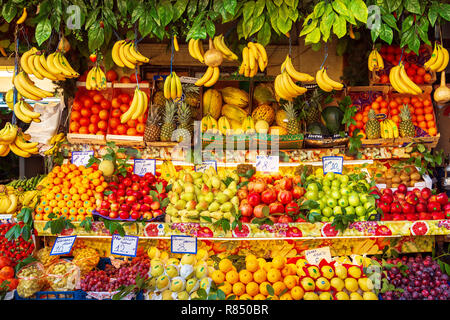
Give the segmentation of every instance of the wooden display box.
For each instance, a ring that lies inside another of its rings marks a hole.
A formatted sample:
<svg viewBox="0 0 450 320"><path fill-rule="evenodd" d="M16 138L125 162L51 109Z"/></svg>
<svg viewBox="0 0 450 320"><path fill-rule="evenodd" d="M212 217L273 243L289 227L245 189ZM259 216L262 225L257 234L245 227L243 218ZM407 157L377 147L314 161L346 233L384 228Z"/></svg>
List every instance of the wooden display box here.
<svg viewBox="0 0 450 320"><path fill-rule="evenodd" d="M212 149L210 148L218 149L223 148L224 150L232 141L233 150L260 150L264 145L268 149L272 149L272 141L278 137L278 149L282 150L289 149L301 149L303 146L304 138L304 134L292 135L283 135L277 136L273 135L261 134L256 133L251 135L245 134L238 135L222 136L222 139L216 140L214 135L206 134L202 134L202 147Z"/></svg>

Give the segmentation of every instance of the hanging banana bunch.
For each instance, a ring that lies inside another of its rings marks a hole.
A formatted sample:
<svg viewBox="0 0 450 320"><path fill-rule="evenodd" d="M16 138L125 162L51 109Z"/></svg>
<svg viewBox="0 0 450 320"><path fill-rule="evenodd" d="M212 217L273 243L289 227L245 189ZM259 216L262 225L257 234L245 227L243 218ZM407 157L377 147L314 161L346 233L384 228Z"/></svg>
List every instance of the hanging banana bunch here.
<svg viewBox="0 0 450 320"><path fill-rule="evenodd" d="M317 71L316 76L316 81L318 85L323 91L330 92L333 90L342 90L343 88L343 84L333 80L329 78L328 74L327 76L327 71L325 67L322 67L321 69Z"/></svg>
<svg viewBox="0 0 450 320"><path fill-rule="evenodd" d="M138 50L134 41L126 40L120 40L115 42L112 49L112 58L115 64L120 67L126 67L130 69L135 69L137 65L141 65L144 63L149 63L150 59L141 54Z"/></svg>
<svg viewBox="0 0 450 320"><path fill-rule="evenodd" d="M106 76L102 69L97 65L96 66L91 68L91 69L88 73L86 79L86 89L89 90L105 90L107 87L107 81Z"/></svg>
<svg viewBox="0 0 450 320"><path fill-rule="evenodd" d="M266 51L264 47L260 44L256 42L248 42L247 46L243 48L242 55L243 61L239 68L238 73L247 77L253 77L258 73L258 68L262 73L268 65L268 59Z"/></svg>
<svg viewBox="0 0 450 320"><path fill-rule="evenodd" d="M394 89L400 93L406 93L414 95L422 94L422 89L409 78L406 72L402 61L401 63L391 68L389 75L389 79L391 84Z"/></svg>
<svg viewBox="0 0 450 320"><path fill-rule="evenodd" d="M177 74L173 71L170 75L166 77L164 84L164 97L167 99L177 100L181 99L183 93L182 92L182 88L181 81Z"/></svg>
<svg viewBox="0 0 450 320"><path fill-rule="evenodd" d="M379 50L373 49L370 53L368 59L368 67L369 71L376 71L383 70L384 68L384 62L381 56L378 51Z"/></svg>
<svg viewBox="0 0 450 320"><path fill-rule="evenodd" d="M20 94L22 96L28 99L38 101L44 98L51 97L54 95L51 92L38 88L32 80L28 76L24 71L20 71L13 79L13 83L15 87Z"/></svg>
<svg viewBox="0 0 450 320"><path fill-rule="evenodd" d="M425 68L434 72L441 72L445 70L448 64L449 60L449 54L448 50L441 45L435 43L433 52L432 53L431 57L424 65Z"/></svg>

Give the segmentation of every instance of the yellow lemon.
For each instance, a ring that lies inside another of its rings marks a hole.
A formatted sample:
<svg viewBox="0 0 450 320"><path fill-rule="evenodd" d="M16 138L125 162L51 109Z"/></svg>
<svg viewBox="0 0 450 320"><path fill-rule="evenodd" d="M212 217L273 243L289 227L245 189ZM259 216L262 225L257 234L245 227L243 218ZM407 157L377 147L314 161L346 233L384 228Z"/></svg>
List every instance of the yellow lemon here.
<svg viewBox="0 0 450 320"><path fill-rule="evenodd" d="M315 283L313 279L309 277L304 277L301 281L301 285L305 291L314 291L315 289Z"/></svg>
<svg viewBox="0 0 450 320"><path fill-rule="evenodd" d="M356 266L352 266L348 268L348 274L353 277L356 278L360 278L362 276L362 272L360 267Z"/></svg>
<svg viewBox="0 0 450 320"><path fill-rule="evenodd" d="M372 280L366 277L363 277L358 279L358 284L361 289L362 290L367 292L373 290L374 286Z"/></svg>
<svg viewBox="0 0 450 320"><path fill-rule="evenodd" d="M319 277L316 281L315 285L317 286L315 287L322 291L325 291L330 289L330 284L328 280L324 277Z"/></svg>
<svg viewBox="0 0 450 320"><path fill-rule="evenodd" d="M333 298L331 294L329 293L331 292L322 292L321 294L320 292L319 299L320 300L333 300Z"/></svg>
<svg viewBox="0 0 450 320"><path fill-rule="evenodd" d="M350 295L350 300L364 300L362 296L359 293L355 292L351 292Z"/></svg>
<svg viewBox="0 0 450 320"><path fill-rule="evenodd" d="M340 291L338 292L337 292L335 296L336 298L336 300L350 300L350 299L349 295L346 292Z"/></svg>
<svg viewBox="0 0 450 320"><path fill-rule="evenodd" d="M252 300L264 300L267 298L262 294L258 294L252 298L254 299Z"/></svg>
<svg viewBox="0 0 450 320"><path fill-rule="evenodd" d="M337 291L342 291L342 290L345 286L344 281L342 279L335 277L336 278L332 278L330 282L331 287L335 289Z"/></svg>
<svg viewBox="0 0 450 320"><path fill-rule="evenodd" d="M343 280L347 278L347 270L344 266L340 265L336 265L335 268L335 273L339 278Z"/></svg>
<svg viewBox="0 0 450 320"><path fill-rule="evenodd" d="M303 300L319 300L319 296L316 293L312 292L305 292L304 297L303 295Z"/></svg>
<svg viewBox="0 0 450 320"><path fill-rule="evenodd" d="M351 292L356 292L358 289L358 283L356 279L352 278L346 278L344 282L345 286L346 289Z"/></svg>
<svg viewBox="0 0 450 320"><path fill-rule="evenodd" d="M292 288L290 292L291 295L294 300L301 300L303 298L304 294L304 291L300 286L296 286Z"/></svg>
<svg viewBox="0 0 450 320"><path fill-rule="evenodd" d="M330 279L334 277L335 273L335 272L331 266L323 266L321 269L321 273L325 278Z"/></svg>
<svg viewBox="0 0 450 320"><path fill-rule="evenodd" d="M320 272L317 266L311 266L307 267L307 269L308 272L310 277L314 279L316 279L320 277Z"/></svg>
<svg viewBox="0 0 450 320"><path fill-rule="evenodd" d="M366 300L378 300L378 298L376 294L372 292L364 292L363 295L363 299Z"/></svg>

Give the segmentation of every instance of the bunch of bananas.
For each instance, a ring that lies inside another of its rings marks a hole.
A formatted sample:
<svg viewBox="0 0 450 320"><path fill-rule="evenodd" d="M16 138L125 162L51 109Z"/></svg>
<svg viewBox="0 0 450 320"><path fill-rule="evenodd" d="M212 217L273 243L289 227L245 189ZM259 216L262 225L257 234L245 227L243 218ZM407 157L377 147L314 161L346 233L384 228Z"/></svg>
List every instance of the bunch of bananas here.
<svg viewBox="0 0 450 320"><path fill-rule="evenodd" d="M256 132L255 127L254 119L250 116L247 116L244 120L242 124L242 130L243 130L245 134L251 134Z"/></svg>
<svg viewBox="0 0 450 320"><path fill-rule="evenodd" d="M4 98L5 102L11 111L13 111L14 107L14 90L15 89L11 88L6 93ZM23 99L22 98L22 97L18 91L17 93L17 100Z"/></svg>
<svg viewBox="0 0 450 320"><path fill-rule="evenodd" d="M21 99L13 106L13 111L17 118L23 122L27 123L31 123L33 121L38 123L41 122L40 117L40 113L34 111L33 107L22 99Z"/></svg>
<svg viewBox="0 0 450 320"><path fill-rule="evenodd" d="M306 88L299 86L295 83L288 72L285 70L275 78L274 84L274 88L277 95L281 98L288 101L292 101L296 97L305 93L307 90Z"/></svg>
<svg viewBox="0 0 450 320"><path fill-rule="evenodd" d="M384 62L381 56L377 50L375 49L373 49L370 53L368 59L368 67L369 71L374 71L383 70L384 68Z"/></svg>
<svg viewBox="0 0 450 320"><path fill-rule="evenodd" d="M281 71L282 72L286 71L289 75L294 81L306 82L310 82L314 81L314 77L308 74L297 71L293 65L290 55L288 54L286 57L285 61L282 63L280 72Z"/></svg>
<svg viewBox="0 0 450 320"><path fill-rule="evenodd" d="M343 88L343 84L333 80L329 78L325 67L322 67L321 69L317 71L316 76L316 81L318 85L323 91L330 92L333 90L342 90Z"/></svg>
<svg viewBox="0 0 450 320"><path fill-rule="evenodd" d="M75 78L79 76L79 73L74 70L64 55L59 51L49 54L46 59L43 52L38 50L36 47L32 47L22 55L20 62L21 68L28 74L33 74L40 80L47 78L53 81L63 81L69 78Z"/></svg>
<svg viewBox="0 0 450 320"><path fill-rule="evenodd" d="M148 63L150 60L139 52L134 42L134 41L123 40L119 40L113 45L112 52L112 58L115 64L120 67L126 67L131 69L135 69L137 65L140 65L144 63Z"/></svg>
<svg viewBox="0 0 450 320"><path fill-rule="evenodd" d="M52 145L52 147L44 152L44 155L52 155L56 153L59 148L59 147L61 144L66 138L65 134L61 132L52 136L52 137L47 144Z"/></svg>
<svg viewBox="0 0 450 320"><path fill-rule="evenodd" d="M217 81L219 77L220 73L219 67L212 67L210 65L202 77L195 82L196 87L197 86L201 86L210 87L214 85Z"/></svg>
<svg viewBox="0 0 450 320"><path fill-rule="evenodd" d="M19 205L19 199L18 197L15 193L14 189L7 190L7 188L3 186L0 191L0 214L13 214L17 209Z"/></svg>
<svg viewBox="0 0 450 320"><path fill-rule="evenodd" d="M94 89L99 91L101 90L105 90L107 87L107 81L106 76L102 69L98 66L94 66L96 67L91 68L87 75L86 80L86 89L89 90L94 90Z"/></svg>
<svg viewBox="0 0 450 320"><path fill-rule="evenodd" d="M381 136L384 139L391 139L398 138L399 136L399 131L397 126L393 120L389 119L386 119L380 122Z"/></svg>
<svg viewBox="0 0 450 320"><path fill-rule="evenodd" d="M23 207L28 207L34 209L34 207L38 204L40 195L40 191L36 190L28 190L30 191L26 191L19 197L20 199L20 201Z"/></svg>
<svg viewBox="0 0 450 320"><path fill-rule="evenodd" d="M221 116L218 120L218 128L222 135L228 135L232 133L233 131L231 124L227 117L223 116Z"/></svg>
<svg viewBox="0 0 450 320"><path fill-rule="evenodd" d="M47 175L41 174L28 179L16 179L7 184L7 186L10 186L16 189L20 188L26 191L35 190L37 185L39 184L39 182Z"/></svg>
<svg viewBox="0 0 450 320"><path fill-rule="evenodd" d="M38 154L37 142L27 142L31 138L29 135L25 135L20 131L19 131L18 127L8 122L2 130L0 130L0 156L4 157L8 154L10 150L18 156L26 158L31 156L31 154Z"/></svg>
<svg viewBox="0 0 450 320"><path fill-rule="evenodd" d="M180 79L175 72L173 72L168 76L166 78L164 84L164 97L167 99L177 100L181 99L183 93L182 90L181 80Z"/></svg>
<svg viewBox="0 0 450 320"><path fill-rule="evenodd" d="M206 133L217 134L221 131L219 131L219 126L217 120L212 117L212 116L208 114L209 115L204 116L201 121L201 129L202 133Z"/></svg>
<svg viewBox="0 0 450 320"><path fill-rule="evenodd" d="M231 51L225 43L224 40L224 36L221 34L213 38L214 47L222 53L223 57L227 60L231 61L235 61L238 60L238 56Z"/></svg>
<svg viewBox="0 0 450 320"><path fill-rule="evenodd" d="M400 93L406 93L414 95L423 93L419 86L412 81L408 76L405 70L404 66L401 61L400 64L395 66L391 68L389 75L389 80L394 89Z"/></svg>
<svg viewBox="0 0 450 320"><path fill-rule="evenodd" d="M147 94L143 91L136 87L135 92L134 90L134 95L129 108L126 112L121 115L121 123L125 123L129 121L131 119L135 120L145 113L147 111L148 105L148 98Z"/></svg>
<svg viewBox="0 0 450 320"><path fill-rule="evenodd" d="M266 51L264 47L260 44L256 42L248 42L247 46L243 48L242 55L243 61L239 68L238 73L247 77L253 77L258 73L258 68L262 73L268 65L268 59Z"/></svg>
<svg viewBox="0 0 450 320"><path fill-rule="evenodd" d="M449 54L448 50L441 45L435 43L434 49L432 53L431 57L424 65L425 68L434 72L441 72L445 70L448 64L449 60Z"/></svg>
<svg viewBox="0 0 450 320"><path fill-rule="evenodd" d="M18 92L24 97L28 99L38 101L44 98L51 97L54 95L51 92L38 88L32 80L28 76L24 71L20 71L13 79L13 83Z"/></svg>
<svg viewBox="0 0 450 320"><path fill-rule="evenodd" d="M204 51L203 44L201 40L202 39L193 39L191 38L188 43L188 51L191 56L192 57L202 63L204 63Z"/></svg>
<svg viewBox="0 0 450 320"><path fill-rule="evenodd" d="M167 181L174 180L176 180L178 176L178 174L172 162L170 161L165 160L161 165L160 169L161 177Z"/></svg>

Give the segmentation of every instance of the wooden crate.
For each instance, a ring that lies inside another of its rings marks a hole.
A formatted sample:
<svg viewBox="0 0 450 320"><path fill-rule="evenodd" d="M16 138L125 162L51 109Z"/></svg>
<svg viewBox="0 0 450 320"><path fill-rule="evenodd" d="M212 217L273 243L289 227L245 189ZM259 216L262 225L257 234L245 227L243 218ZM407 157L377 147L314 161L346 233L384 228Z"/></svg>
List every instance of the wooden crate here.
<svg viewBox="0 0 450 320"><path fill-rule="evenodd" d="M67 136L67 140L72 144L87 144L104 145L106 144L106 140L105 135L100 135L84 134L72 133L68 133Z"/></svg>
<svg viewBox="0 0 450 320"><path fill-rule="evenodd" d="M115 142L115 144L119 146L140 147L145 147L145 143L143 140L143 136L135 136L119 135L107 134L106 137L106 141L109 142Z"/></svg>

